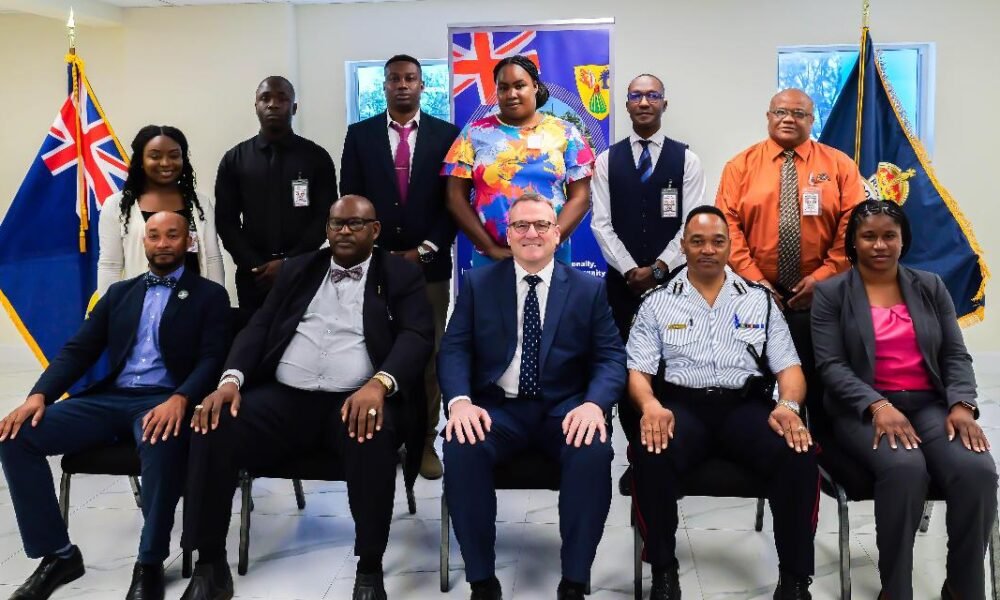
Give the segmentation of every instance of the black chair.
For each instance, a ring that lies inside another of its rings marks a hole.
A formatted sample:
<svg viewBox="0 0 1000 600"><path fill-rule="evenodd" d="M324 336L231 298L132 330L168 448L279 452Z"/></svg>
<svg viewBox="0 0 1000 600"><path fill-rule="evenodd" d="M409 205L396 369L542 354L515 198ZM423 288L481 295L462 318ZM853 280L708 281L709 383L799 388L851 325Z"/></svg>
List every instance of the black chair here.
<svg viewBox="0 0 1000 600"><path fill-rule="evenodd" d="M63 455L61 461L62 477L61 475L59 504L64 520L68 527L69 519L71 477L76 474L114 475L128 477L136 504L141 509L141 485L139 479L141 468L139 457L134 441L130 438L120 440L112 444L94 448L80 452ZM192 567L192 555L190 551L182 551L182 576L186 578L191 577Z"/></svg>
<svg viewBox="0 0 1000 600"><path fill-rule="evenodd" d="M752 498L757 500L754 528L758 532L762 531L766 489L766 483L751 470L730 460L715 456L710 458L700 465L682 482L681 491L683 496L724 497ZM643 596L642 578L643 574L643 563L642 558L643 540L635 521L636 513L633 500L632 521L634 544L634 596L636 600L641 600Z"/></svg>
<svg viewBox="0 0 1000 600"><path fill-rule="evenodd" d="M246 575L248 568L248 559L250 536L250 522L253 509L252 492L253 479L260 478L292 479L298 509L304 509L306 504L301 480L344 481L343 467L330 452L318 451L314 453L294 458L269 468L253 470L242 469L239 473L239 483L242 495L238 568L239 575ZM416 505L413 487L419 468L419 461L407 460L409 452L405 445L400 448L400 459L403 466L404 478L409 514L416 514Z"/></svg>
<svg viewBox="0 0 1000 600"><path fill-rule="evenodd" d="M559 462L551 459L537 451L522 453L495 467L494 472L495 490L528 490L545 489L558 491L560 486L561 470ZM441 506L440 584L441 592L448 592L450 588L449 566L450 556L450 516L442 485ZM586 593L590 595L591 587L589 580L586 586Z"/></svg>

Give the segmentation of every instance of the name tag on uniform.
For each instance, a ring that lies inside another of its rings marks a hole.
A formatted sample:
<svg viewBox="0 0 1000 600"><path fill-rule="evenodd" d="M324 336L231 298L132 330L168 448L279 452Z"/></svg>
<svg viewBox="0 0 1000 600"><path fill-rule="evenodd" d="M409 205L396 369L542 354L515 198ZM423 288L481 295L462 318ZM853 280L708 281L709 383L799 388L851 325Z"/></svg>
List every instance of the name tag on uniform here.
<svg viewBox="0 0 1000 600"><path fill-rule="evenodd" d="M688 323L672 323L667 325L667 330L682 330L688 328Z"/></svg>
<svg viewBox="0 0 1000 600"><path fill-rule="evenodd" d="M533 134L528 136L526 143L527 143L527 148L533 150L540 150L542 146L542 136L538 134Z"/></svg>
<svg viewBox="0 0 1000 600"><path fill-rule="evenodd" d="M802 198L802 214L805 216L820 216L821 212L821 190L817 187L807 187L803 189Z"/></svg>
<svg viewBox="0 0 1000 600"><path fill-rule="evenodd" d="M678 191L676 188L669 187L661 189L661 218L674 218L678 217Z"/></svg>
<svg viewBox="0 0 1000 600"><path fill-rule="evenodd" d="M309 194L309 184L308 179L296 179L292 181L293 193L293 207L307 207L310 205Z"/></svg>

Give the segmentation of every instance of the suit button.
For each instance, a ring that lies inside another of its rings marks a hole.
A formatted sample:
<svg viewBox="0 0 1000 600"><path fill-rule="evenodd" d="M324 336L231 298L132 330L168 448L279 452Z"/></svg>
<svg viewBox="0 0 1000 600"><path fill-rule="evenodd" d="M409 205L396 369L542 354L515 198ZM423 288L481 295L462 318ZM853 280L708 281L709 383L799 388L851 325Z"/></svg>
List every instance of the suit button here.
<svg viewBox="0 0 1000 600"><path fill-rule="evenodd" d="M400 204L397 202L393 204L397 207L399 207Z"/></svg>
<svg viewBox="0 0 1000 600"><path fill-rule="evenodd" d="M396 233L401 233L402 231L402 227L395 227Z"/></svg>

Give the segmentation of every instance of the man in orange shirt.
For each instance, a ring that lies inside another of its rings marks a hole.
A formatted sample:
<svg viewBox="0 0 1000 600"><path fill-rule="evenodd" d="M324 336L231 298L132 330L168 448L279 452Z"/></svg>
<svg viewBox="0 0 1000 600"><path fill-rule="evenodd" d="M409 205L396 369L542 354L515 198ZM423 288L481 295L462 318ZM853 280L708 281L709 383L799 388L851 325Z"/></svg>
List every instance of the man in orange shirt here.
<svg viewBox="0 0 1000 600"><path fill-rule="evenodd" d="M746 149L729 161L724 168L715 204L727 215L732 242L729 265L740 276L768 287L782 307L807 378L808 400L821 401L822 396L813 358L809 313L815 284L848 268L844 247L844 235L851 209L866 197L857 165L843 152L810 139L814 107L811 98L799 89L787 89L771 98L767 117L769 138Z"/></svg>

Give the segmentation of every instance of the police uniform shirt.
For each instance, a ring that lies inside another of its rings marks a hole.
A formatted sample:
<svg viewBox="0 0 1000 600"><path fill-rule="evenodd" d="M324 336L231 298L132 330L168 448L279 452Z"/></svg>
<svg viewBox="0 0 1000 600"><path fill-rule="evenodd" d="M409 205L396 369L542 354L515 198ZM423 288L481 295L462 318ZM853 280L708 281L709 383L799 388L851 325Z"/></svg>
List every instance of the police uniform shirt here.
<svg viewBox="0 0 1000 600"><path fill-rule="evenodd" d="M655 375L661 357L665 362L665 381L676 385L691 388L719 387L733 389L740 389L749 377L761 374L746 345L752 344L759 355L763 350L763 343L767 339L767 361L774 374L800 363L784 318L766 290L748 284L727 266L725 270L725 281L714 306L710 306L698 291L687 280L687 267L665 285L649 294L643 302L636 316L627 344L628 368ZM772 303L769 328L765 331L768 303Z"/></svg>

